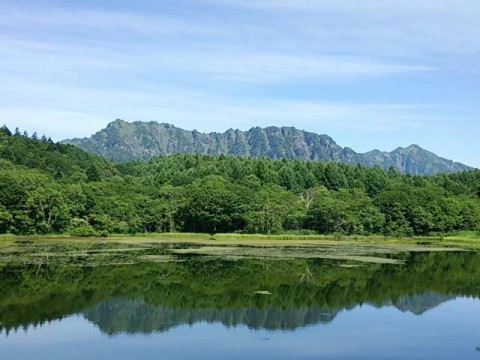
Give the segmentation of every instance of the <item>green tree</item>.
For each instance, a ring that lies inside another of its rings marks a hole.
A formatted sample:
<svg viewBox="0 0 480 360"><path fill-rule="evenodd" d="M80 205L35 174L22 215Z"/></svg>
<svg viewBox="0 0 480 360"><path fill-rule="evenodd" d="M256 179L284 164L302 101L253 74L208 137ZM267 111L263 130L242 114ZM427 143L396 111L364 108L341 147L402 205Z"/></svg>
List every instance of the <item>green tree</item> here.
<svg viewBox="0 0 480 360"><path fill-rule="evenodd" d="M29 194L26 204L28 213L30 218L33 219L35 226L35 231L39 233L46 234L54 232L63 232L68 227L70 219L69 210L61 192L52 187L40 187L29 193Z"/></svg>
<svg viewBox="0 0 480 360"><path fill-rule="evenodd" d="M363 190L355 189L349 190L345 189L341 189L337 191L329 191L324 188L318 188L312 202L308 210L308 218L312 228L322 233L369 234L375 233L379 233L383 230L384 220L384 216Z"/></svg>
<svg viewBox="0 0 480 360"><path fill-rule="evenodd" d="M281 187L276 185L270 185L263 188L259 191L255 193L249 205L246 215L247 229L249 232L270 234L273 233L279 233L288 229L297 229L301 228L304 218L305 211L299 197L287 191Z"/></svg>
<svg viewBox="0 0 480 360"><path fill-rule="evenodd" d="M4 234L10 232L11 228L13 224L13 217L12 215L5 206L1 205L0 206L0 234Z"/></svg>
<svg viewBox="0 0 480 360"><path fill-rule="evenodd" d="M89 182L94 182L99 181L101 180L101 176L99 171L97 167L93 164L89 166L86 172L86 175Z"/></svg>
<svg viewBox="0 0 480 360"><path fill-rule="evenodd" d="M242 194L248 193L248 189L232 183L221 176L212 175L196 181L192 184L186 187L186 197L188 200L186 206L182 209L185 227L191 231L208 232L206 233L226 232L244 229L244 222L242 213L245 206Z"/></svg>

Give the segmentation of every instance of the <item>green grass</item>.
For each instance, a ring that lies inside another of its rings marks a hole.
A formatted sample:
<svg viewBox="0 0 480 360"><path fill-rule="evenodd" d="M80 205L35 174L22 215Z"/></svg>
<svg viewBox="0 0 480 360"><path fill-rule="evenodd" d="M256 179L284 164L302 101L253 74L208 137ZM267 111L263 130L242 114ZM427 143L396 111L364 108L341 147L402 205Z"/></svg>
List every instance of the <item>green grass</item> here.
<svg viewBox="0 0 480 360"><path fill-rule="evenodd" d="M458 239L467 240L480 241L480 231L475 231L477 232L471 231L462 231L464 232L459 232L454 235L446 236L445 239Z"/></svg>
<svg viewBox="0 0 480 360"><path fill-rule="evenodd" d="M14 263L27 265L32 264L40 267L49 264L66 264L78 266L89 266L131 264L149 262L159 262L183 261L193 256L198 257L236 260L249 258L254 259L286 260L297 259L321 259L342 261L356 264L361 263L402 264L401 254L412 252L445 252L465 250L480 250L480 240L474 236L459 234L447 238L433 237L407 238L395 238L379 236L344 237L315 235L255 235L219 234L212 236L208 234L175 233L173 234L154 234L130 236L122 235L105 238L78 238L66 236L3 236L0 245L0 264Z"/></svg>
<svg viewBox="0 0 480 360"><path fill-rule="evenodd" d="M190 233L155 233L128 235L112 235L107 238L85 237L75 237L68 235L39 235L17 236L9 234L0 236L0 244L19 242L39 241L44 242L69 241L95 243L112 242L141 243L157 242L178 243L187 243L233 245L310 245L318 243L336 243L349 244L360 243L382 245L401 245L443 247L459 247L471 249L480 249L480 232L460 232L455 234L443 236L406 237L402 238L377 235L366 236L342 235L313 235L279 234L272 235L260 234L242 234L232 233L220 234Z"/></svg>

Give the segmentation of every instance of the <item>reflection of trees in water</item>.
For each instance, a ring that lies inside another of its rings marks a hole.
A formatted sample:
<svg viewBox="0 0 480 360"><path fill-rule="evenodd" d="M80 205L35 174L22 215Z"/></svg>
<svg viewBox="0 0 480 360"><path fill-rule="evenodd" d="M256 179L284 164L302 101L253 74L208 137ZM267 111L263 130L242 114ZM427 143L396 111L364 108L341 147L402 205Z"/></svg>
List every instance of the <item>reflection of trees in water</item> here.
<svg viewBox="0 0 480 360"><path fill-rule="evenodd" d="M252 328L289 329L330 321L341 311L366 303L378 307L394 305L401 310L419 314L455 296L479 296L478 282L480 278L479 255L472 253L412 253L404 255L405 265L368 265L358 268L338 267L344 263L335 261L307 260L270 261L261 259L228 261L198 259L177 263L155 263L87 268L49 265L38 270L38 266L0 267L0 330L8 330L36 325L76 313L82 313L107 333L122 331L135 332L163 331L180 324L190 324L200 321L219 322L229 326L244 324ZM255 294L257 290L268 291L271 295Z"/></svg>
<svg viewBox="0 0 480 360"><path fill-rule="evenodd" d="M309 265L307 265L304 272L301 276L300 278L300 282L306 284L311 284L313 281L313 276L308 266Z"/></svg>

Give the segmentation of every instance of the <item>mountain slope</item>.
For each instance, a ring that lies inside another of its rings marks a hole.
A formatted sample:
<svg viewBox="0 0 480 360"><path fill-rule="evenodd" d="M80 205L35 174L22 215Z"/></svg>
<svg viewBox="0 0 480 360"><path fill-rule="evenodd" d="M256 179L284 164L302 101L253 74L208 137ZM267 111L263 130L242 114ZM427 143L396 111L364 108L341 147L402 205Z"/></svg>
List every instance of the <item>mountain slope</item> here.
<svg viewBox="0 0 480 360"><path fill-rule="evenodd" d="M472 169L465 165L442 158L416 145L397 149L392 152L383 152L376 150L366 153L357 153L348 147L342 148L331 137L301 130L291 127L270 127L264 128L254 127L247 131L243 131L230 129L223 133L212 132L208 134L180 129L170 124L151 122L137 122L129 123L118 119L89 138L64 140L64 142L97 154L114 161L145 160L153 156L181 153L196 153L214 155L225 154L255 158L259 157L330 161L349 163L357 163L367 166L378 165L387 169L392 166L402 173L427 175L443 172L450 173Z"/></svg>
<svg viewBox="0 0 480 360"><path fill-rule="evenodd" d="M471 168L463 164L454 162L440 157L433 153L424 149L417 145L411 145L406 148L400 147L391 152L383 152L376 150L361 154L362 156L360 163L367 166L371 166L378 165L387 169L393 166L400 171L407 174L422 175L432 175L438 173L451 173L466 170L471 170Z"/></svg>

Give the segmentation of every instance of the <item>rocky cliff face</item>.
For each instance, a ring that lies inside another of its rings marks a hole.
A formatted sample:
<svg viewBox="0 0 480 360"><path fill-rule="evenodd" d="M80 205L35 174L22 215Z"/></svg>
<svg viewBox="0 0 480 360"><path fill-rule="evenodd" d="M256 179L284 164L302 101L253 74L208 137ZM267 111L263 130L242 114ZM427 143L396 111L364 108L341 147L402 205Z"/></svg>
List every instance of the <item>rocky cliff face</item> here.
<svg viewBox="0 0 480 360"><path fill-rule="evenodd" d="M397 149L392 152L383 152L376 150L366 153L357 153L348 147L342 148L331 137L301 130L291 127L270 127L264 128L254 127L247 131L243 131L230 129L222 133L213 132L208 134L181 129L169 124L153 122L137 122L129 123L122 120L116 120L90 138L65 140L65 142L115 161L145 160L153 156L181 153L195 153L215 155L226 154L235 156L295 159L357 163L367 166L377 165L387 169L392 166L402 173L429 175L442 172L448 173L469 170L468 166L442 158L416 145Z"/></svg>

